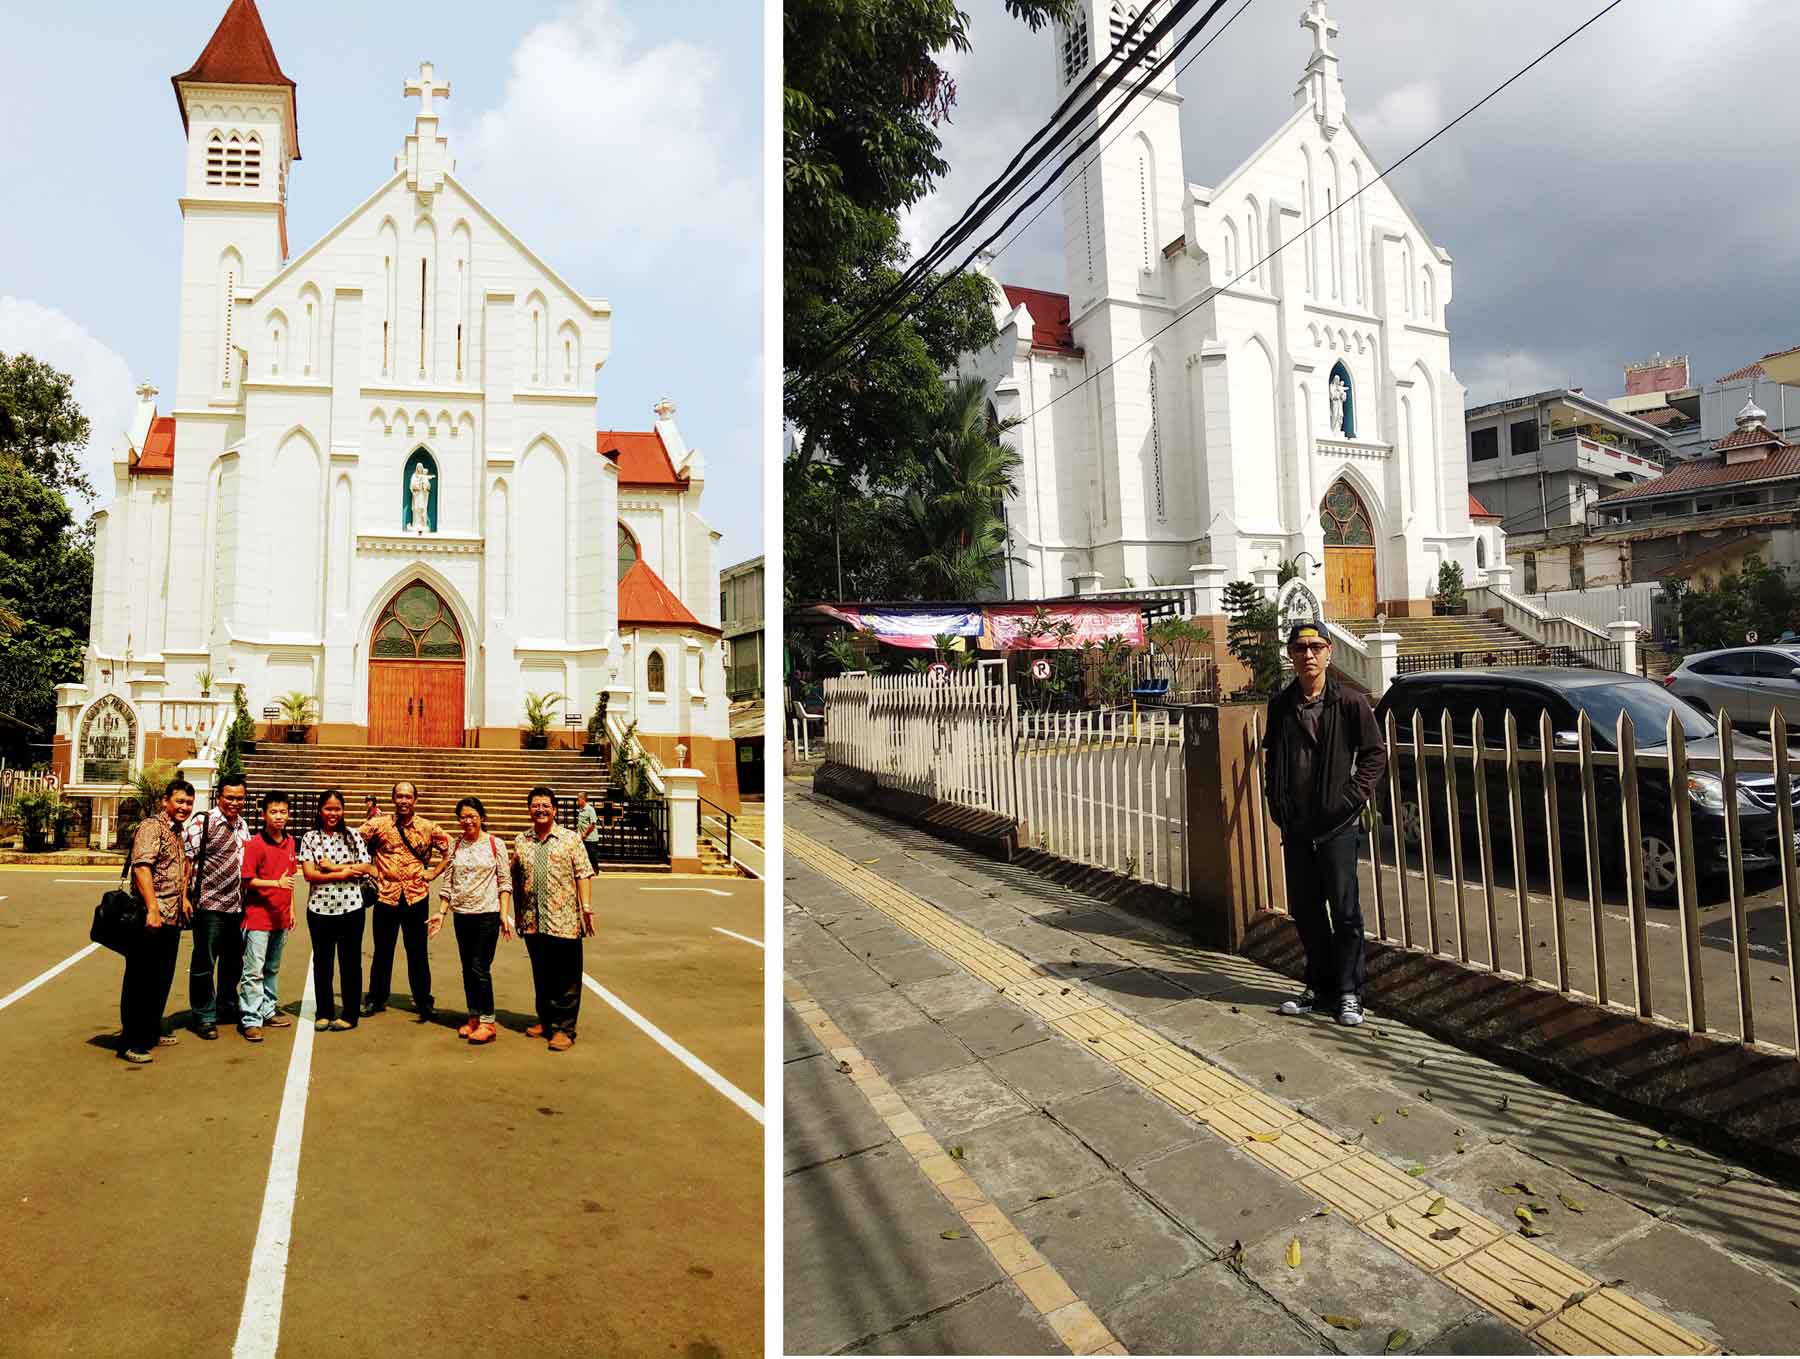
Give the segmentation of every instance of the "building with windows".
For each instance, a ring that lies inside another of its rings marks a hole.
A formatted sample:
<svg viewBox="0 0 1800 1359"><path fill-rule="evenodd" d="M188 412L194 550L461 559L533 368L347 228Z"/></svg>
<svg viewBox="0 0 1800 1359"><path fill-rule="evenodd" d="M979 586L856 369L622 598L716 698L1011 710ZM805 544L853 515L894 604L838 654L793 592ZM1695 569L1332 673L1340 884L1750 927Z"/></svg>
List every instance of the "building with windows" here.
<svg viewBox="0 0 1800 1359"><path fill-rule="evenodd" d="M595 375L612 349L612 308L577 288L519 239L456 176L436 104L451 92L427 62L404 87L418 107L389 172L320 240L292 255L286 231L290 168L299 160L297 84L282 71L253 0L233 0L196 63L172 79L188 153L176 195L183 218L176 390L165 412L149 384L115 454L115 493L96 515L94 606L84 678L63 691L67 741L102 694L120 693L146 715L146 758L190 748L203 696L242 687L254 714L287 693L313 698L319 712L310 739L329 744L518 748L527 693L563 694L563 710L586 717L601 694L665 761L683 743L691 765L731 779L724 650L718 625L716 539L700 514L705 462L681 437L672 402L659 402L649 431L596 430Z"/></svg>
<svg viewBox="0 0 1800 1359"><path fill-rule="evenodd" d="M723 568L719 575L721 625L726 648L726 683L728 696L734 701L762 696L765 669L764 606L765 571L763 555Z"/></svg>
<svg viewBox="0 0 1800 1359"><path fill-rule="evenodd" d="M1007 434L1023 461L1006 507L1011 540L1007 593L1019 599L1241 578L1289 559L1302 559L1331 618L1429 612L1440 563L1458 561L1472 584L1479 579L1461 430L1463 391L1450 365L1451 260L1379 174L1377 162L1349 118L1326 0L1312 0L1301 19L1312 46L1294 94L1295 112L1247 159L1212 186L1189 182L1179 120L1181 96L1167 71L1134 95L1132 112L1064 172L1062 199L1066 291L996 285L997 345L962 364L989 382L995 416L1021 422ZM1054 34L1058 98L1122 61L1135 76L1162 54L1164 4L1151 3L1137 32L1126 34L1137 8L1088 0ZM1090 113L1083 135L1131 92L1131 77Z"/></svg>

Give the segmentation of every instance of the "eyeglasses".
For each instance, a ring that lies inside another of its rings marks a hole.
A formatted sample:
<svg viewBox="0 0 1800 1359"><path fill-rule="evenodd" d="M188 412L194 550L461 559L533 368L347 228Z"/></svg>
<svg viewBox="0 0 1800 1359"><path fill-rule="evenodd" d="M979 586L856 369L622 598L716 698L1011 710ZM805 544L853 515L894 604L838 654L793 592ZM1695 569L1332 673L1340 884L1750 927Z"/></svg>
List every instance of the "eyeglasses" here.
<svg viewBox="0 0 1800 1359"><path fill-rule="evenodd" d="M1318 654L1329 650L1329 643L1319 643L1298 643L1290 645L1289 650L1291 654Z"/></svg>

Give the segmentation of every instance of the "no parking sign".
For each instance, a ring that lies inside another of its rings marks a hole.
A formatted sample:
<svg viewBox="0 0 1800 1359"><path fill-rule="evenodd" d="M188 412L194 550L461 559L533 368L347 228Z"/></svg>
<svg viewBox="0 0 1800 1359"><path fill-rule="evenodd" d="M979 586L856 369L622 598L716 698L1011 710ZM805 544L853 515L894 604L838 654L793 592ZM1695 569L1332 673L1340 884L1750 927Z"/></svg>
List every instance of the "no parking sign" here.
<svg viewBox="0 0 1800 1359"><path fill-rule="evenodd" d="M947 663L940 661L930 665L927 672L928 682L934 685L946 685L949 680L949 668Z"/></svg>
<svg viewBox="0 0 1800 1359"><path fill-rule="evenodd" d="M1046 680L1050 678L1051 672L1051 666L1049 660L1045 658L1038 658L1032 662L1031 671L1034 678L1040 680Z"/></svg>

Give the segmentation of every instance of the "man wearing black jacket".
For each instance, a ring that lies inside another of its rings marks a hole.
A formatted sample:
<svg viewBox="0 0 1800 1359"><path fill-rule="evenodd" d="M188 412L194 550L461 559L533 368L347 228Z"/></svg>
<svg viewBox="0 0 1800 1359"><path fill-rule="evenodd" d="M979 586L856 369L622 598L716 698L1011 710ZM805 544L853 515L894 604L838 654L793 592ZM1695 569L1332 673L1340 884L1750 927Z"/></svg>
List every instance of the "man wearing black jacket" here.
<svg viewBox="0 0 1800 1359"><path fill-rule="evenodd" d="M1362 1024L1360 993L1365 977L1366 959L1357 870L1361 815L1386 769L1386 751L1367 695L1342 683L1330 670L1331 642L1320 625L1304 622L1293 625L1287 642L1296 677L1270 704L1265 762L1265 784L1269 811L1282 833L1289 907L1307 958L1304 990L1280 1006L1282 1014L1335 1013L1340 1025Z"/></svg>

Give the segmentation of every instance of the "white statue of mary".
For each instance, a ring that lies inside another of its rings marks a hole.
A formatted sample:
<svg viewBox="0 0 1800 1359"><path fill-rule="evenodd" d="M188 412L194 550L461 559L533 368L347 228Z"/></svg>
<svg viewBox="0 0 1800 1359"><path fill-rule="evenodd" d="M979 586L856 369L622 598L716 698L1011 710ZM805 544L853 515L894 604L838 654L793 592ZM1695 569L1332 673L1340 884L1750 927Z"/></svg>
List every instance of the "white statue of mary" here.
<svg viewBox="0 0 1800 1359"><path fill-rule="evenodd" d="M411 518L410 527L413 532L423 533L429 531L429 502L431 488L434 478L421 461L416 466L409 484L411 500Z"/></svg>

